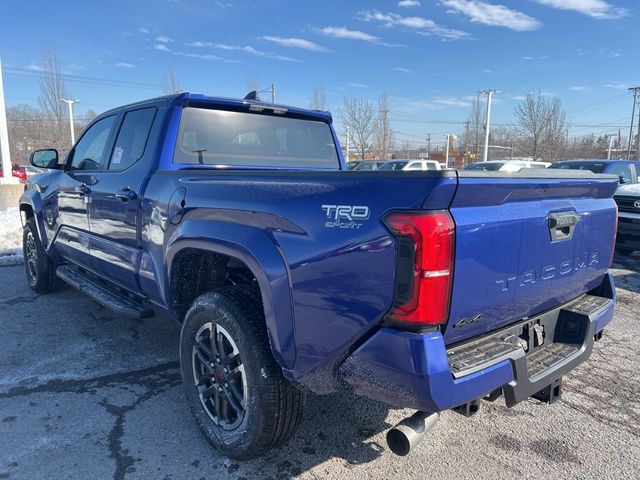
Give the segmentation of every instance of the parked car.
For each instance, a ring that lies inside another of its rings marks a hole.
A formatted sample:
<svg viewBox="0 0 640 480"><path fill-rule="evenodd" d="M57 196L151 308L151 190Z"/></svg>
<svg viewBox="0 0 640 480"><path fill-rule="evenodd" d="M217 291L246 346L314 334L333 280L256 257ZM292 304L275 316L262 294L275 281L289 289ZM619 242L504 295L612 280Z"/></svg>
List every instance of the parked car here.
<svg viewBox="0 0 640 480"><path fill-rule="evenodd" d="M624 160L572 160L554 163L548 168L557 169L564 169L587 170L600 174L601 173L614 174L619 177L621 184L634 184L638 183L638 170L636 166L637 162Z"/></svg>
<svg viewBox="0 0 640 480"><path fill-rule="evenodd" d="M431 170L441 170L440 162L429 160L393 160L384 162L378 169L379 171L414 170L424 171Z"/></svg>
<svg viewBox="0 0 640 480"><path fill-rule="evenodd" d="M366 161L363 160L354 160L346 162L346 170L351 170L355 169L358 165Z"/></svg>
<svg viewBox="0 0 640 480"><path fill-rule="evenodd" d="M589 357L594 344L613 317L615 294L610 268L616 226L615 177L573 171L528 169L516 174L429 170L413 174L371 175L358 171L336 173L344 168L330 114L257 101L225 99L184 93L131 104L103 113L90 123L63 163L55 150L36 150L30 159L34 166L56 166L53 170L28 180L20 200L26 276L32 289L41 294L53 292L58 277L119 314L142 318L166 311L182 324L179 341L181 371L187 399L202 434L226 456L242 459L260 455L290 438L301 418L304 390L321 394L346 390L399 407L419 410L410 420L413 432L404 423L386 436L392 452L406 455L445 409L469 416L479 410L483 398L495 399L503 395L508 408L531 397L550 403L560 398L562 377ZM536 424L546 423L549 419L536 407Z"/></svg>
<svg viewBox="0 0 640 480"><path fill-rule="evenodd" d="M376 170L380 171L398 171L402 170L408 164L408 160L390 160L392 161L387 161Z"/></svg>
<svg viewBox="0 0 640 480"><path fill-rule="evenodd" d="M616 241L617 250L621 253L628 254L632 253L636 250L640 250L640 184L632 184L628 185L621 185L615 193L614 198L618 206L618 227Z"/></svg>
<svg viewBox="0 0 640 480"><path fill-rule="evenodd" d="M360 171L370 171L377 170L380 166L384 164L384 161L380 160L373 160L371 161L367 160L359 163L353 170Z"/></svg>
<svg viewBox="0 0 640 480"><path fill-rule="evenodd" d="M27 177L30 177L37 174L42 173L46 170L39 168L38 168L31 165L26 165L21 167L26 171Z"/></svg>
<svg viewBox="0 0 640 480"><path fill-rule="evenodd" d="M544 169L552 164L548 162L544 162L523 160L491 160L491 161L468 164L464 167L464 170L494 171L513 172L518 172L524 169Z"/></svg>
<svg viewBox="0 0 640 480"><path fill-rule="evenodd" d="M18 164L16 163L12 163L12 176L18 178L20 182L24 183L27 179L27 174L25 170ZM2 175L3 170L3 166L1 161L0 163L0 175Z"/></svg>

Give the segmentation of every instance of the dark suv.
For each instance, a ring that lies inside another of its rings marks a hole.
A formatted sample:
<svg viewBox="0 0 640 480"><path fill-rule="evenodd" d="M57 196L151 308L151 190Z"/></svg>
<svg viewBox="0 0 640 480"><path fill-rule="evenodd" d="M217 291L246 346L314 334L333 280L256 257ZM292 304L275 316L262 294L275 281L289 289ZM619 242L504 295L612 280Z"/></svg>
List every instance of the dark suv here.
<svg viewBox="0 0 640 480"><path fill-rule="evenodd" d="M634 184L638 183L638 171L636 165L639 162L623 160L573 160L555 163L548 167L552 169L566 169L589 170L595 173L604 173L617 175L620 179L620 184Z"/></svg>
<svg viewBox="0 0 640 480"><path fill-rule="evenodd" d="M616 243L616 247L619 252L629 254L636 250L640 250L640 185L637 184L633 185L621 185L613 196L618 206L618 227Z"/></svg>

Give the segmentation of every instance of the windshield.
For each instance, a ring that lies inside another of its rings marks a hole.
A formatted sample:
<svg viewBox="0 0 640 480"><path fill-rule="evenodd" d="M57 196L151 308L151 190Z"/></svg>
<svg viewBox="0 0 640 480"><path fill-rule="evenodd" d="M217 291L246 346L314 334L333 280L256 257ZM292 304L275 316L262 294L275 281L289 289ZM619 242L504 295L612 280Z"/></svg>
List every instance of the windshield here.
<svg viewBox="0 0 640 480"><path fill-rule="evenodd" d="M499 163L479 162L481 163L470 164L464 167L464 170L469 170L490 171L496 171L500 169L503 165L503 163Z"/></svg>
<svg viewBox="0 0 640 480"><path fill-rule="evenodd" d="M262 114L195 108L185 108L182 117L178 143L174 153L174 163L237 166L312 168L339 170L339 162L336 148L330 126L325 122Z"/></svg>
<svg viewBox="0 0 640 480"><path fill-rule="evenodd" d="M566 169L585 170L589 170L595 173L602 173L606 167L606 162L560 162L547 167L553 169Z"/></svg>
<svg viewBox="0 0 640 480"><path fill-rule="evenodd" d="M377 169L380 171L391 171L402 170L402 168L409 163L405 161L402 161L398 162L387 162L382 165Z"/></svg>

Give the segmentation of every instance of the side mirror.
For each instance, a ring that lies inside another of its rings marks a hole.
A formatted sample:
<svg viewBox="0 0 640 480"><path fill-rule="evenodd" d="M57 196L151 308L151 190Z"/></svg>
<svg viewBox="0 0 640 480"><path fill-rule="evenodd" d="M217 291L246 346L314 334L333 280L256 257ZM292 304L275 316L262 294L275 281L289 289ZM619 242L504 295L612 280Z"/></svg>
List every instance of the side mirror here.
<svg viewBox="0 0 640 480"><path fill-rule="evenodd" d="M38 168L51 169L58 169L61 167L58 163L59 158L57 150L53 149L43 149L39 150L36 150L30 154L30 164Z"/></svg>
<svg viewBox="0 0 640 480"><path fill-rule="evenodd" d="M620 175L619 178L619 183L622 184L626 184L627 182L624 176Z"/></svg>

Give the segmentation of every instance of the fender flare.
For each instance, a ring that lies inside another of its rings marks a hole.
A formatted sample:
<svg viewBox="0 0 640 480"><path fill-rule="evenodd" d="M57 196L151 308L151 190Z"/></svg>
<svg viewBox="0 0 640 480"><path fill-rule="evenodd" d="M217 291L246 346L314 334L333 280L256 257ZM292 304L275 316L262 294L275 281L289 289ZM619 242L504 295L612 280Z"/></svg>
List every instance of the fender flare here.
<svg viewBox="0 0 640 480"><path fill-rule="evenodd" d="M46 251L48 248L48 241L42 211L42 207L40 195L34 190L26 190L21 196L19 200L19 207L21 222L24 229L26 223L26 219L22 213L25 206L29 207L32 211L36 222L36 234L41 244Z"/></svg>
<svg viewBox="0 0 640 480"><path fill-rule="evenodd" d="M185 249L196 249L225 255L241 261L249 268L257 280L261 293L267 330L272 351L277 362L284 369L293 369L296 357L292 301L288 267L274 239L264 231L250 226L203 220L188 220L182 222L178 228L171 234L166 243L164 281L168 288L165 291L165 304L169 306L173 304L173 290L170 285L173 262L179 252Z"/></svg>

